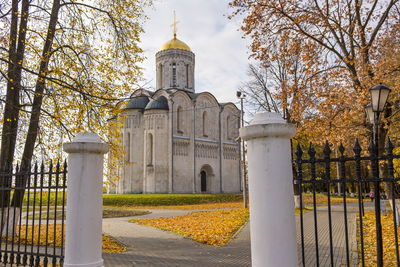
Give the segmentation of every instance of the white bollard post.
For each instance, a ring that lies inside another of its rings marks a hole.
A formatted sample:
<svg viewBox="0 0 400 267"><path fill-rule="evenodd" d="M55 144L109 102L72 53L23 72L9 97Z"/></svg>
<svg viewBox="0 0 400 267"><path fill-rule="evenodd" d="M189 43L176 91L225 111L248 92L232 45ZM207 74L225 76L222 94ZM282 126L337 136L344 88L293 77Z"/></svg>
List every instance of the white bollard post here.
<svg viewBox="0 0 400 267"><path fill-rule="evenodd" d="M71 142L63 145L64 151L68 153L67 203L66 222L66 241L64 267L103 267L102 250L102 197L103 175L103 168L104 154L108 152L108 145L101 142L99 136L94 133L79 133L75 139Z"/></svg>
<svg viewBox="0 0 400 267"><path fill-rule="evenodd" d="M268 112L256 114L249 126L240 129L240 136L247 141L249 174L250 225L251 241L252 267L298 267L294 206L293 199L293 190L290 143L290 138L295 134L295 126L284 121L280 114Z"/></svg>

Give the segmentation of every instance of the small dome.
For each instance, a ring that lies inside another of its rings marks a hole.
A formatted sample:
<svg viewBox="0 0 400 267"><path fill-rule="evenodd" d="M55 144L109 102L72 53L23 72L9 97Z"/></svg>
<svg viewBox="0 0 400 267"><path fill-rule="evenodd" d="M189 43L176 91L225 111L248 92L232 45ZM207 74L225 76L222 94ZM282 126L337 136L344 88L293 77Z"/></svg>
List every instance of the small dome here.
<svg viewBox="0 0 400 267"><path fill-rule="evenodd" d="M150 101L145 108L145 110L156 109L169 110L168 102L166 98L164 96L160 96L157 100L152 99Z"/></svg>
<svg viewBox="0 0 400 267"><path fill-rule="evenodd" d="M126 109L144 109L149 102L149 98L146 96L137 96L139 97L132 98L127 104L125 108Z"/></svg>
<svg viewBox="0 0 400 267"><path fill-rule="evenodd" d="M160 49L160 51L162 51L172 49L179 49L187 51L191 51L190 47L186 44L175 37L175 38L172 39L164 44Z"/></svg>

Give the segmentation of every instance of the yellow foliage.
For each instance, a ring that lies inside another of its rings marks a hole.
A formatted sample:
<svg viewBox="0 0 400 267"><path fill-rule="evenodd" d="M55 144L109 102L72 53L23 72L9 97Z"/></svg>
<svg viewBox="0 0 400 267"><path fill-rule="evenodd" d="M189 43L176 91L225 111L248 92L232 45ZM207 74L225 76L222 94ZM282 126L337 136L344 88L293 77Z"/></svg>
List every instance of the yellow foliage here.
<svg viewBox="0 0 400 267"><path fill-rule="evenodd" d="M363 219L363 232L364 242L365 264L366 267L376 267L376 239L375 220L375 216L374 211L367 211ZM397 266L396 259L395 241L394 232L393 217L390 211L387 216L381 216L382 231L383 245L383 259L385 267L392 267ZM360 230L358 226L358 249L361 256ZM399 227L397 231L400 231Z"/></svg>
<svg viewBox="0 0 400 267"><path fill-rule="evenodd" d="M61 247L62 243L65 242L65 228L62 232L62 224L57 224L54 228L54 224L50 224L47 229L46 225L39 225L35 225L33 228L31 225L27 226L24 225L17 228L16 233L15 241L18 241L22 244L35 245L39 245L43 246L47 245ZM123 245L112 238L108 236L103 234L102 239L102 248L104 253L120 253L125 251L126 249ZM49 234L46 241L47 232ZM32 233L33 235L33 243L32 240ZM64 240L62 237L64 233Z"/></svg>
<svg viewBox="0 0 400 267"><path fill-rule="evenodd" d="M326 195L320 194L316 194L316 204L327 204L328 202L328 198ZM309 205L313 204L313 195L311 194L303 194L303 200L304 204ZM330 204L336 204L343 203L343 197L331 196L330 202L332 203ZM358 202L358 199L354 198L346 198L346 202L349 203Z"/></svg>
<svg viewBox="0 0 400 267"><path fill-rule="evenodd" d="M195 241L209 245L218 246L224 246L243 224L247 222L249 215L248 209L226 209L224 210L198 212L194 212L188 215L163 218L130 220L130 222L136 222L142 225L152 226L160 229L173 232L192 239Z"/></svg>

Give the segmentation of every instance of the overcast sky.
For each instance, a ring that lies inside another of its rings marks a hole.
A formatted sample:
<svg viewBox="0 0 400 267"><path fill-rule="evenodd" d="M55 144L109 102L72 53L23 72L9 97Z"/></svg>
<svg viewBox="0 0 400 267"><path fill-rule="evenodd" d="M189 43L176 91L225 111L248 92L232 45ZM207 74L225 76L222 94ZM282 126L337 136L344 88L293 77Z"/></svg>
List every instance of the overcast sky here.
<svg viewBox="0 0 400 267"><path fill-rule="evenodd" d="M173 38L171 26L173 19L173 13L175 9L178 22L177 29L177 38L185 42L195 54L196 58L195 73L195 88L196 92L208 91L215 95L220 102L237 102L236 91L241 82L245 80L248 63L248 41L242 39L242 32L238 31L240 19L230 20L226 17L233 11L228 7L229 0L155 0L153 7L147 9L146 13L149 19L144 26L145 32L142 36L142 47L147 58L143 64L144 70L144 77L151 87L155 88L155 54L163 44Z"/></svg>

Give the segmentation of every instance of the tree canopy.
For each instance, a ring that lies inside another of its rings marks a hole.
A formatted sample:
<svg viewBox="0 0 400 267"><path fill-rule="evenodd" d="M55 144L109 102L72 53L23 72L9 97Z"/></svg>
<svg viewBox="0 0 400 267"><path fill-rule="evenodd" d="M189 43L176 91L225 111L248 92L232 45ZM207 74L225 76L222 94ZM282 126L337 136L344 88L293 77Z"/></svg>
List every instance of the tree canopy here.
<svg viewBox="0 0 400 267"><path fill-rule="evenodd" d="M274 92L276 99L281 101L282 108L288 108L299 129L298 134L317 142L324 142L325 138L334 143L344 142L357 136L368 136L369 127L365 121L364 107L370 100L368 89L381 82L389 86L392 90L389 101L389 108L384 116L381 131L383 139L389 133L398 131L398 109L400 86L400 60L399 56L400 46L400 6L398 0L387 0L383 1L337 0L332 1L310 0L299 1L295 0L233 0L230 4L234 10L232 16L244 16L242 28L245 35L251 39L251 56L260 61L263 67L270 70L271 79L277 81Z"/></svg>

